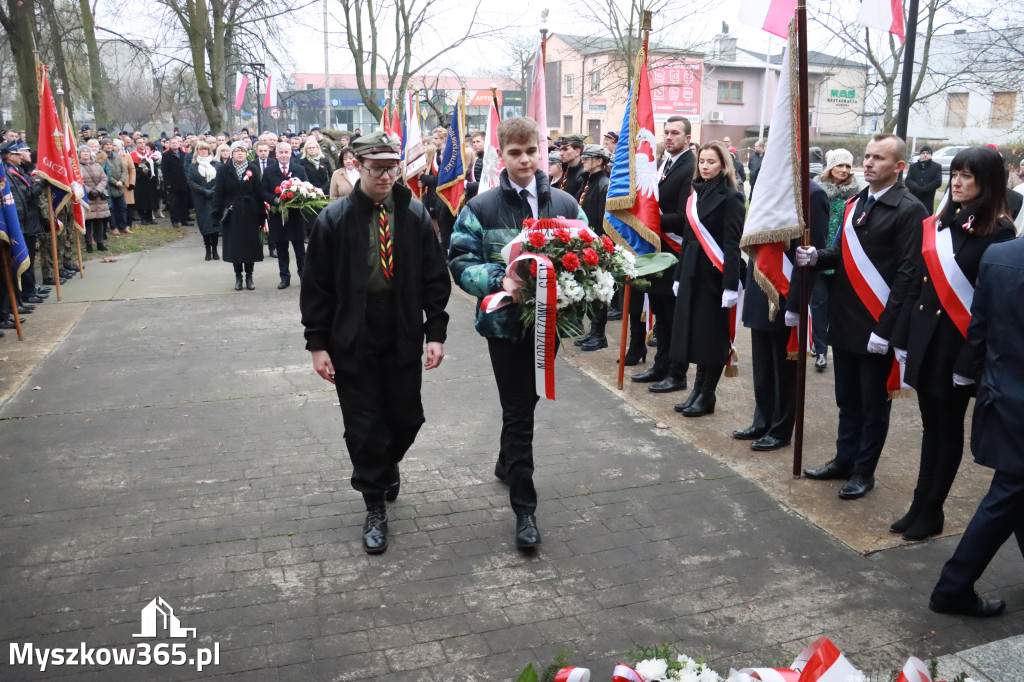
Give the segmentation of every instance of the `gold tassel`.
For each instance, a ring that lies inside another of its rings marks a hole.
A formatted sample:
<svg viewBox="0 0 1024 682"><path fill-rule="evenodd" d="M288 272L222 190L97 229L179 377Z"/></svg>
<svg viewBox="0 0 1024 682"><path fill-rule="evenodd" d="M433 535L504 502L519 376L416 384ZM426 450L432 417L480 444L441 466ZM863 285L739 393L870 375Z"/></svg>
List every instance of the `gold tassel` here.
<svg viewBox="0 0 1024 682"><path fill-rule="evenodd" d="M913 388L909 388L907 389L901 389L893 391L888 391L888 398L890 401L895 399L908 398L912 397L916 394Z"/></svg>
<svg viewBox="0 0 1024 682"><path fill-rule="evenodd" d="M733 378L737 377L739 373L738 367L734 365L728 365L725 369L724 374L726 377Z"/></svg>

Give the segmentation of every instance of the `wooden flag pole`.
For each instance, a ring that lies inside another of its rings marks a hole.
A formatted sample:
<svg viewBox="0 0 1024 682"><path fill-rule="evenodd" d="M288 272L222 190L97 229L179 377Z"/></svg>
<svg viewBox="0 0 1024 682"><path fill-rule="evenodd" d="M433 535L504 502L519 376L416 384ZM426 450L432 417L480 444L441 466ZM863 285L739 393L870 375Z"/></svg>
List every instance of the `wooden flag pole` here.
<svg viewBox="0 0 1024 682"><path fill-rule="evenodd" d="M7 288L9 293L10 301L13 312L13 317L19 341L23 341L23 336L18 307L17 299L14 290L14 286L11 275L11 262L8 258L8 249L10 248L13 255L13 250L8 243L8 247L0 246L0 258L2 262L0 265L3 269Z"/></svg>
<svg viewBox="0 0 1024 682"><path fill-rule="evenodd" d="M623 296L623 309L618 366L617 388L623 391L624 377L625 358L628 340L629 313L630 305L631 287L629 278L627 279L624 287Z"/></svg>
<svg viewBox="0 0 1024 682"><path fill-rule="evenodd" d="M61 301L60 274L60 264L58 260L56 227L52 201L52 188L48 184L46 189L47 193L49 221L51 240L52 257L55 285L57 300Z"/></svg>
<svg viewBox="0 0 1024 682"><path fill-rule="evenodd" d="M796 12L799 70L799 148L801 199L804 228L802 238L803 248L810 246L810 214L809 157L808 74L807 19L806 0L798 0ZM810 291L810 278L804 275L801 279L798 336L799 345L796 396L796 418L794 439L793 478L800 478L802 473L802 463L805 413L808 324L808 307Z"/></svg>
<svg viewBox="0 0 1024 682"><path fill-rule="evenodd" d="M72 220L72 230L74 231L79 267L79 276L84 278L85 273L85 269L82 257L81 245L79 233Z"/></svg>

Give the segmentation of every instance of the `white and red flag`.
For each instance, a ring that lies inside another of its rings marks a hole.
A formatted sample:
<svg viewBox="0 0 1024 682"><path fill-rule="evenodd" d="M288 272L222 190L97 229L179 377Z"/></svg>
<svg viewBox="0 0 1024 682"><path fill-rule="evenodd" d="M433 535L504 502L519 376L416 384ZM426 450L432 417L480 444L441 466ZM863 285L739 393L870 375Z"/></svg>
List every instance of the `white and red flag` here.
<svg viewBox="0 0 1024 682"><path fill-rule="evenodd" d="M394 136L398 138L400 143L402 142L403 132L402 120L400 116L400 110L398 98L396 97L394 101L392 112L391 131Z"/></svg>
<svg viewBox="0 0 1024 682"><path fill-rule="evenodd" d="M427 161L420 125L419 102L413 92L406 92L406 119L404 129L403 149L404 159L404 175L408 187L413 191L418 199L421 195L421 190L419 182L419 174L426 169Z"/></svg>
<svg viewBox="0 0 1024 682"><path fill-rule="evenodd" d="M243 105L248 83L248 78L244 74L240 72L236 72L236 82L234 108L236 110L241 110Z"/></svg>
<svg viewBox="0 0 1024 682"><path fill-rule="evenodd" d="M542 38L537 50L533 71L528 109L528 117L536 121L539 126L542 146L544 144L548 133L546 114L546 93L545 86L546 66L544 62L544 42Z"/></svg>
<svg viewBox="0 0 1024 682"><path fill-rule="evenodd" d="M742 0L738 18L741 23L761 29L782 38L788 38L788 26L795 13L797 0Z"/></svg>
<svg viewBox="0 0 1024 682"><path fill-rule="evenodd" d="M67 110L64 108L64 141L65 161L71 181L72 196L73 220L76 229L81 235L86 235L85 220L85 210L88 205L88 200L86 194L80 167L76 142L73 136L71 125Z"/></svg>
<svg viewBox="0 0 1024 682"><path fill-rule="evenodd" d="M264 96L263 108L267 108L276 107L278 104L278 78L274 73L270 73L267 78L266 89Z"/></svg>
<svg viewBox="0 0 1024 682"><path fill-rule="evenodd" d="M483 164L480 178L478 178L480 193L499 186L500 171L505 167L499 152L499 146L497 134L497 128L500 122L495 102L492 101L485 130Z"/></svg>
<svg viewBox="0 0 1024 682"><path fill-rule="evenodd" d="M44 71L41 99L41 107L38 144L37 149L37 168L33 174L47 181L51 187L52 210L55 214L61 210L72 194L72 177L67 165L64 144L64 137L46 71Z"/></svg>
<svg viewBox="0 0 1024 682"><path fill-rule="evenodd" d="M905 40L905 30L904 13L902 0L862 0L857 19L858 24L897 36L902 44Z"/></svg>

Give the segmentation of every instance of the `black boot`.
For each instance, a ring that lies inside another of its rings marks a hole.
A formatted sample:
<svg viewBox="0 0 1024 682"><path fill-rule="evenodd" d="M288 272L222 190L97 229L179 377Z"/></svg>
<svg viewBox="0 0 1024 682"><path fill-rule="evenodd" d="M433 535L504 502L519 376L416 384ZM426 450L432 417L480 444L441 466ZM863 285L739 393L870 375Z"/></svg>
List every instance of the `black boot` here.
<svg viewBox="0 0 1024 682"><path fill-rule="evenodd" d="M98 251L106 251L108 250L104 242L97 242L97 243L96 247Z"/></svg>
<svg viewBox="0 0 1024 682"><path fill-rule="evenodd" d="M716 398L715 392L720 378L724 369L724 365L703 366L704 375L700 393L690 407L683 409L682 414L686 417L697 417L714 413ZM702 368L698 365L698 370Z"/></svg>
<svg viewBox="0 0 1024 682"><path fill-rule="evenodd" d="M206 245L205 260L206 261L211 261L212 259L211 247L208 242Z"/></svg>
<svg viewBox="0 0 1024 682"><path fill-rule="evenodd" d="M703 386L705 375L705 366L698 364L694 379L693 389L691 393L685 401L674 406L674 410L681 413L686 409L691 407L700 394Z"/></svg>
<svg viewBox="0 0 1024 682"><path fill-rule="evenodd" d="M218 252L218 244L215 236L211 244L212 256L213 260L220 260L220 256Z"/></svg>
<svg viewBox="0 0 1024 682"><path fill-rule="evenodd" d="M590 338L581 345L581 351L596 351L608 347L608 343L605 332L606 325L605 318L593 321L591 327Z"/></svg>
<svg viewBox="0 0 1024 682"><path fill-rule="evenodd" d="M633 326L631 319L630 324L630 337L628 347L624 361L624 366L634 366L642 362L646 363L647 349L643 324L639 323Z"/></svg>
<svg viewBox="0 0 1024 682"><path fill-rule="evenodd" d="M241 291L243 287L242 278L242 274L236 274L235 289L237 291Z"/></svg>
<svg viewBox="0 0 1024 682"><path fill-rule="evenodd" d="M255 289L252 273L248 273L245 278L246 282L246 289L251 291Z"/></svg>
<svg viewBox="0 0 1024 682"><path fill-rule="evenodd" d="M944 526L944 514L941 503L925 501L922 505L916 518L903 534L903 539L911 541L925 540L929 537L941 534Z"/></svg>
<svg viewBox="0 0 1024 682"><path fill-rule="evenodd" d="M94 247L92 243L87 243L86 245L86 249L87 253L93 253L94 251Z"/></svg>
<svg viewBox="0 0 1024 682"><path fill-rule="evenodd" d="M922 502L916 495L909 509L905 515L890 526L890 532L897 533L904 533L913 524L921 510Z"/></svg>
<svg viewBox="0 0 1024 682"><path fill-rule="evenodd" d="M593 326L590 331L574 340L573 344L578 347L582 346L591 340L594 334Z"/></svg>

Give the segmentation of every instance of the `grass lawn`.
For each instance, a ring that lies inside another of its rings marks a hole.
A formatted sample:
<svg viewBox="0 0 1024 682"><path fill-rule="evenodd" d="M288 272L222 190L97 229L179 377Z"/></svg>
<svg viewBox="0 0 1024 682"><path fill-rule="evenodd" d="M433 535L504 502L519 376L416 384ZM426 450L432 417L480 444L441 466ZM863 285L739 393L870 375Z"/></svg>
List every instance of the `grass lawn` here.
<svg viewBox="0 0 1024 682"><path fill-rule="evenodd" d="M122 254L141 252L149 250L177 241L189 233L189 229L177 229L167 226L138 226L133 228L134 234L117 236L108 233L106 244L108 250L104 252L97 251L88 255L85 250L84 237L82 241L82 254L83 260L92 260L104 257L115 257Z"/></svg>

